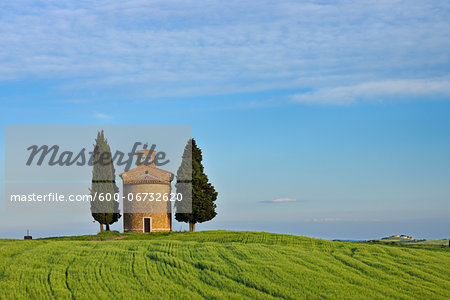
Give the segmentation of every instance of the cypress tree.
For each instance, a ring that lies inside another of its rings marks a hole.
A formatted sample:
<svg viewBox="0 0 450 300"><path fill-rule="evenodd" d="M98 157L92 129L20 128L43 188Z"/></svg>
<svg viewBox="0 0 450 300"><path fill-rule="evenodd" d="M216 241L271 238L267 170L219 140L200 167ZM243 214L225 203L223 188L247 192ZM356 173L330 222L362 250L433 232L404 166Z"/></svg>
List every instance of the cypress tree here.
<svg viewBox="0 0 450 300"><path fill-rule="evenodd" d="M208 180L207 176L204 172L204 168L202 164L202 150L198 148L194 139L190 139L187 143L183 155L181 164L177 172L177 176L176 191L182 195L182 201L175 203L176 210L181 212L175 214L176 221L189 223L190 231L195 232L195 223L201 223L213 219L217 214L215 210L216 206L215 201L218 195L213 186ZM191 204L192 206L192 213L182 213L189 210Z"/></svg>
<svg viewBox="0 0 450 300"><path fill-rule="evenodd" d="M119 190L115 182L115 169L113 164L111 150L102 130L97 136L93 154L93 174L90 192L93 200L91 203L91 213L95 221L99 222L100 226L100 231L103 232L103 225L106 225L106 231L110 230L109 224L110 225L118 221L121 216L119 208L119 202L116 201L115 194L118 194Z"/></svg>

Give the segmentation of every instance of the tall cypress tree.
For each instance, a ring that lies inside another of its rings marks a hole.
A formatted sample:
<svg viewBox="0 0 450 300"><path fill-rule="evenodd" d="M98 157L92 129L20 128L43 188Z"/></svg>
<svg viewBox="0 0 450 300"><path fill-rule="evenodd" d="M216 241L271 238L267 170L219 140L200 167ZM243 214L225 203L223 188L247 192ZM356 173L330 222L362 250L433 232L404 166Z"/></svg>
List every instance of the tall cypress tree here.
<svg viewBox="0 0 450 300"><path fill-rule="evenodd" d="M111 150L102 130L97 136L93 154L93 173L92 182L90 190L93 200L91 203L91 213L93 217L100 225L100 231L103 232L103 225L106 225L106 230L109 231L110 229L109 225L118 221L121 216L119 208L119 202L115 200L115 196L119 191L119 190L115 182L115 169L113 164Z"/></svg>
<svg viewBox="0 0 450 300"><path fill-rule="evenodd" d="M175 214L176 221L189 223L190 231L195 232L195 223L201 223L213 219L217 214L215 210L216 206L215 201L218 195L213 186L208 180L207 176L204 172L204 168L202 164L202 150L198 148L194 139L190 139L187 143L183 155L181 164L177 172L177 176L176 191L183 196L183 200L175 203L176 210L181 212ZM183 211L188 211L192 203L192 213L183 213Z"/></svg>

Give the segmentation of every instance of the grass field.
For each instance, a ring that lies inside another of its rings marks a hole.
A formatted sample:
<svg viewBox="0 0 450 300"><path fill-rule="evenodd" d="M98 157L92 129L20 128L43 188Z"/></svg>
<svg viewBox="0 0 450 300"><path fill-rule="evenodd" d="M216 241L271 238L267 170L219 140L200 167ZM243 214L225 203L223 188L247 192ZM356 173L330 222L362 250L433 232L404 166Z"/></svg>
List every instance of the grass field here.
<svg viewBox="0 0 450 300"><path fill-rule="evenodd" d="M216 231L212 232L182 233L142 235L113 233L101 236L88 236L46 239L29 241L9 240L0 240L0 299L27 298L103 299L122 298L133 299L176 298L192 299L199 298L285 298L289 299L310 298L402 298L442 299L450 298L450 249L435 246L425 247L416 247L348 242L337 242L286 235L264 233Z"/></svg>

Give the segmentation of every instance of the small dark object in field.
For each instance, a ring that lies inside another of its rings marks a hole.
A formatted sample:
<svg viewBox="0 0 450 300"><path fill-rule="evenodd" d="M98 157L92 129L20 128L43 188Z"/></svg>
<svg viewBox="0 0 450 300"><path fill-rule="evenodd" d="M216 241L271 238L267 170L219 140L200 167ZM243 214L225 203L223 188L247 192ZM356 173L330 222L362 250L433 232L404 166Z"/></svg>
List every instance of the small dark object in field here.
<svg viewBox="0 0 450 300"><path fill-rule="evenodd" d="M30 236L29 231L30 230L27 230L27 234L28 235L24 236L24 240L32 240L32 236Z"/></svg>

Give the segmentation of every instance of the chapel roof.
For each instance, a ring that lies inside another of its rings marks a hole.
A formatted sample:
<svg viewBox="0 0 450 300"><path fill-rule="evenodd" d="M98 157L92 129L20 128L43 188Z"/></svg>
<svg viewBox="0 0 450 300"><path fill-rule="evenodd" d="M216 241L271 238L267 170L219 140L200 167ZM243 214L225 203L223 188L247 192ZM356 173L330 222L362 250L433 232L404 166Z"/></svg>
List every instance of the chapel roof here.
<svg viewBox="0 0 450 300"><path fill-rule="evenodd" d="M120 176L122 179L124 184L139 183L169 183L173 180L174 174L168 171L161 169L157 168L154 163L145 164L147 163L140 163L137 167L125 172L121 173ZM142 150L137 152L139 154L143 153L147 156L149 151ZM140 160L139 156L137 160Z"/></svg>

